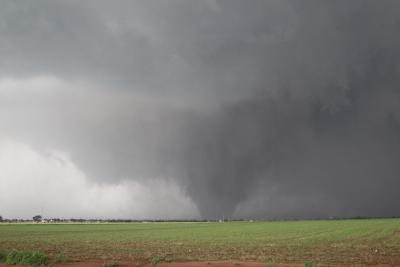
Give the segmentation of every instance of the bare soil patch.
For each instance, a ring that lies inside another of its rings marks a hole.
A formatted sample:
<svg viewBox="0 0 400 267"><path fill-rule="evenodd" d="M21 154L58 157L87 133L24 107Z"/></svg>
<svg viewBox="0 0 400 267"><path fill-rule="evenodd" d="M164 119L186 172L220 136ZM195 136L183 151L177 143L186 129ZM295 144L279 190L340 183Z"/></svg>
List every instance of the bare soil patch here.
<svg viewBox="0 0 400 267"><path fill-rule="evenodd" d="M195 261L193 262L171 262L167 263L163 262L157 264L156 267L265 267L266 265L265 263L255 262L228 261ZM117 267L115 266L124 267L139 267L137 266L146 267L152 267L152 265L148 263L121 262L116 263L108 262L93 261L91 262L79 262L62 265L55 265L58 267L112 267L110 266ZM290 264L291 267L304 266L301 264ZM279 267L290 266L289 265L273 265L276 266L281 266Z"/></svg>
<svg viewBox="0 0 400 267"><path fill-rule="evenodd" d="M265 263L256 262L234 261L196 261L192 262L180 262L160 263L155 266L159 267L265 267L269 265ZM140 262L131 262L133 261L120 262L102 261L96 260L98 261L88 261L76 262L65 264L57 264L53 266L58 267L152 267L152 265L148 263ZM276 263L269 266L278 267L303 267L305 263ZM372 267L385 267L400 266L400 265L384 264L370 265L361 265L359 266ZM26 267L28 266L13 265L1 264L0 262L0 267ZM358 266L351 264L342 264L340 265L336 265L341 267ZM323 265L317 265L320 266L325 266Z"/></svg>
<svg viewBox="0 0 400 267"><path fill-rule="evenodd" d="M265 263L249 262L221 261L215 262L211 261L209 262L183 262L165 263L161 263L156 266L161 267L206 267L204 266L211 267L265 267L266 265Z"/></svg>

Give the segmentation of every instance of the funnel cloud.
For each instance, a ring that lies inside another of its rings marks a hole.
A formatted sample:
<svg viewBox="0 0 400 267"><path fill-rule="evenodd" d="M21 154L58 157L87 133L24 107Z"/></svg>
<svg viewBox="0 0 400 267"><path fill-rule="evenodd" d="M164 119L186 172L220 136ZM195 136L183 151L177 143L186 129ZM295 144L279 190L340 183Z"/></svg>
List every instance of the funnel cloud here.
<svg viewBox="0 0 400 267"><path fill-rule="evenodd" d="M9 169L0 173L1 183L15 189L2 192L5 201L0 202L0 214L26 218L47 206L39 200L13 211L13 200L24 198L13 181L45 183L49 179L56 183L51 190L68 190L77 214L69 207L64 216L89 216L135 218L288 218L371 217L400 216L400 34L400 2L387 0L321 1L314 0L292 1L283 0L257 1L222 0L118 1L5 1L0 4L0 139L0 165ZM94 192L100 192L102 207L86 204L96 198ZM47 216L63 216L63 210L50 207ZM21 155L10 160L10 144L14 144ZM33 187L30 197L41 199L40 187ZM56 204L67 205L68 198L57 197ZM34 158L46 163L38 164L26 163ZM34 178L44 172L50 178ZM75 181L76 192L68 181ZM17 171L26 167L24 175Z"/></svg>

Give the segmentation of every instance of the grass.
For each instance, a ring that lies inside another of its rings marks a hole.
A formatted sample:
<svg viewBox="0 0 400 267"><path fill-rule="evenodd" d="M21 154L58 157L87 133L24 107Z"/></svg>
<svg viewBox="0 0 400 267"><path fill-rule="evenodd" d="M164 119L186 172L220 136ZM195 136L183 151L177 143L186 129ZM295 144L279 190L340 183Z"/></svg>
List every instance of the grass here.
<svg viewBox="0 0 400 267"><path fill-rule="evenodd" d="M57 254L53 257L53 259L54 263L67 263L71 261L70 259L63 254L61 253Z"/></svg>
<svg viewBox="0 0 400 267"><path fill-rule="evenodd" d="M181 260L222 260L255 261L281 263L295 262L300 263L311 262L315 265L322 264L338 265L342 263L353 264L400 264L400 219L369 219L363 220L290 221L264 222L197 223L144 223L108 224L0 224L0 250L9 251L13 249L29 251L40 250L53 259L60 253L70 260L90 260L94 259L115 260L132 259L151 263L153 258Z"/></svg>
<svg viewBox="0 0 400 267"><path fill-rule="evenodd" d="M31 251L22 251L12 250L9 254L6 253L0 250L0 263L5 263L11 265L21 265L40 266L44 266L50 264L53 266L57 263L67 263L71 261L62 254L57 254L50 260L48 256L43 253L39 252ZM114 266L108 266L111 267L116 267Z"/></svg>
<svg viewBox="0 0 400 267"><path fill-rule="evenodd" d="M0 252L0 263L7 261L6 260L7 254L5 252L1 251Z"/></svg>
<svg viewBox="0 0 400 267"><path fill-rule="evenodd" d="M156 257L154 257L151 261L151 266L154 267L158 265L162 260L160 258Z"/></svg>
<svg viewBox="0 0 400 267"><path fill-rule="evenodd" d="M40 252L19 251L12 251L7 255L5 263L12 265L18 265L16 264L23 265L30 265L35 266L46 265L48 261L48 257L44 254Z"/></svg>

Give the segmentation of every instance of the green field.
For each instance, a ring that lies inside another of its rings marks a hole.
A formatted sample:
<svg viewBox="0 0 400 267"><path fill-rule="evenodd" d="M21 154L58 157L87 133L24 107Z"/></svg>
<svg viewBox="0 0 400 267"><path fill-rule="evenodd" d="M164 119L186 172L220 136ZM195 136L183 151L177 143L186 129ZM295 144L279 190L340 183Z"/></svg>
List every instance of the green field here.
<svg viewBox="0 0 400 267"><path fill-rule="evenodd" d="M338 264L342 263L353 264L384 264L400 265L400 219L369 219L365 220L294 221L257 222L201 223L149 223L103 224L0 224L0 250L7 252L14 250L30 250L40 251L52 256L60 253L73 260L103 259L145 261L149 261L155 257L172 261L191 260L243 260L258 261L268 263L283 263L311 261L322 264Z"/></svg>

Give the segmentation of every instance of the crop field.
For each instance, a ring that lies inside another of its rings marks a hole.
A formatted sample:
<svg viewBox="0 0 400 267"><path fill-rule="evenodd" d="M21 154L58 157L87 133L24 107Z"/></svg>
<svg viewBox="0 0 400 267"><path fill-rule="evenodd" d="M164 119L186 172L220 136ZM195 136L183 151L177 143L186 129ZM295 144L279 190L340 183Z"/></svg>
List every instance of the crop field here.
<svg viewBox="0 0 400 267"><path fill-rule="evenodd" d="M400 265L400 219L370 219L366 220L288 221L261 222L187 223L137 223L115 224L108 223L94 224L0 224L0 251L7 253L11 251L41 251L51 258L60 255L72 261L104 260L142 262L150 262L155 258L168 262L225 260L234 261L255 261L267 264L297 263L312 262L319 265L375 265L379 264Z"/></svg>

